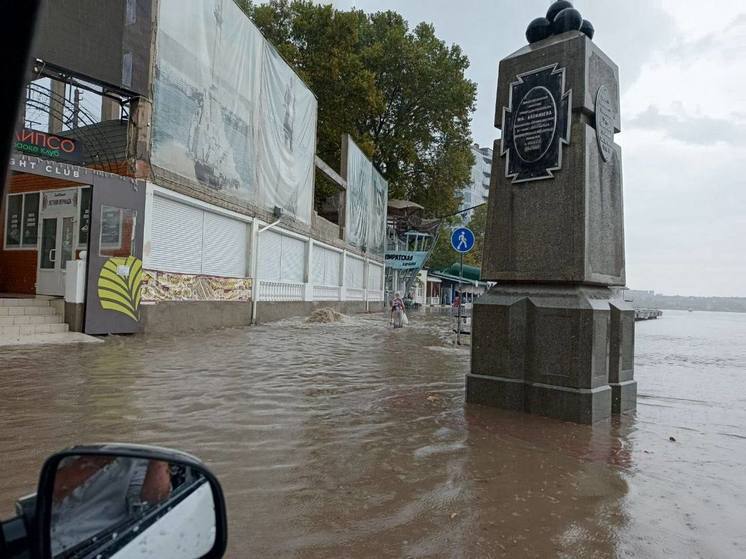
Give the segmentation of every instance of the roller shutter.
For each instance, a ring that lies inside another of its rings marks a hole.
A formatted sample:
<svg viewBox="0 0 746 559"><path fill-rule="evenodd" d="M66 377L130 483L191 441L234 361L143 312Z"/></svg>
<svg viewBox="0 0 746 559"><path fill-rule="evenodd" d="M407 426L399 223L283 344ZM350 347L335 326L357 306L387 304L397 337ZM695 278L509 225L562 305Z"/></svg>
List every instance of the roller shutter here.
<svg viewBox="0 0 746 559"><path fill-rule="evenodd" d="M260 234L259 265L259 277L264 280L303 283L304 281L306 243L301 240L281 234L271 229Z"/></svg>
<svg viewBox="0 0 746 559"><path fill-rule="evenodd" d="M200 274L202 262L202 242L203 214L202 210L158 196L154 196L153 203L151 237L151 253L147 264L150 269L190 274Z"/></svg>
<svg viewBox="0 0 746 559"><path fill-rule="evenodd" d="M246 223L224 216L204 211L202 257L202 274L231 277L245 277L247 273L246 251L247 243L247 227Z"/></svg>
<svg viewBox="0 0 746 559"><path fill-rule="evenodd" d="M157 270L189 274L234 277L246 277L247 270L246 253L248 230L246 223L156 195L153 200L150 256L145 263L147 268Z"/></svg>
<svg viewBox="0 0 746 559"><path fill-rule="evenodd" d="M369 263L367 288L371 290L381 291L381 287L382 267L373 263Z"/></svg>
<svg viewBox="0 0 746 559"><path fill-rule="evenodd" d="M347 257L345 284L347 288L364 288L364 273L365 265L364 260L353 257Z"/></svg>
<svg viewBox="0 0 746 559"><path fill-rule="evenodd" d="M341 253L331 250L319 245L314 245L313 249L312 268L312 280L315 285L330 286L339 286L339 273Z"/></svg>

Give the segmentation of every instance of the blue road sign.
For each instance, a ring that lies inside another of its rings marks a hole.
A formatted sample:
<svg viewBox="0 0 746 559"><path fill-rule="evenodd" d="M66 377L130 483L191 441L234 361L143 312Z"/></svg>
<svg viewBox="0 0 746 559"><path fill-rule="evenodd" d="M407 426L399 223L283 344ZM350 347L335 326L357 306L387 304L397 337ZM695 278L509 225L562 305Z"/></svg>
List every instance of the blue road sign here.
<svg viewBox="0 0 746 559"><path fill-rule="evenodd" d="M467 253L473 248L475 241L474 233L468 227L458 227L451 233L451 244L454 250L460 253Z"/></svg>

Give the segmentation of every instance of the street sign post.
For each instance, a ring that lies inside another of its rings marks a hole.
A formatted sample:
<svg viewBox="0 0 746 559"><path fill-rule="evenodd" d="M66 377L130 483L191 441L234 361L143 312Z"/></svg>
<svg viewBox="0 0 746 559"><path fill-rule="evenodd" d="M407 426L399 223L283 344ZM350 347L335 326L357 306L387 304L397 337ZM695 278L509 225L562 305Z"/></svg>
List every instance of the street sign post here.
<svg viewBox="0 0 746 559"><path fill-rule="evenodd" d="M461 345L461 308L463 300L462 286L463 272L463 255L473 249L475 241L474 233L468 227L459 227L454 229L451 235L451 245L453 249L460 253L459 297L457 315L457 345Z"/></svg>

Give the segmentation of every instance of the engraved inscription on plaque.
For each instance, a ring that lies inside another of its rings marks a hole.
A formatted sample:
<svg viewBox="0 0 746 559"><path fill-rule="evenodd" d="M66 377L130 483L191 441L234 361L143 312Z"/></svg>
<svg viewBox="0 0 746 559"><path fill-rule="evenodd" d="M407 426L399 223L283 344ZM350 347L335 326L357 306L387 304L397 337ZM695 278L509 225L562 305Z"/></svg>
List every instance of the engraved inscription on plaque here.
<svg viewBox="0 0 746 559"><path fill-rule="evenodd" d="M569 144L570 132L571 91L565 92L565 69L554 64L517 75L516 80L510 84L509 106L503 109L502 141L501 156L506 156L506 176L516 183L553 178L553 172L561 169L562 159L562 144Z"/></svg>
<svg viewBox="0 0 746 559"><path fill-rule="evenodd" d="M604 162L608 162L611 158L613 154L614 130L614 126L615 116L611 101L610 95L606 86L602 84L597 91L595 107L596 133L599 149Z"/></svg>
<svg viewBox="0 0 746 559"><path fill-rule="evenodd" d="M514 143L517 155L524 161L531 163L536 162L544 156L550 147L557 129L557 113L556 104L552 95L545 87L539 86L531 89L520 102L514 119Z"/></svg>

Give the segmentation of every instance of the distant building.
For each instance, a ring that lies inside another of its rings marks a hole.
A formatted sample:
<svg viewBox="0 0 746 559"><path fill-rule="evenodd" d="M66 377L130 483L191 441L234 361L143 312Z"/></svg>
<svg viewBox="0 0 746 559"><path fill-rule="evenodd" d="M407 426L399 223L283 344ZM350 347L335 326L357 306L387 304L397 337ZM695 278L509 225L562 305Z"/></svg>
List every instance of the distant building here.
<svg viewBox="0 0 746 559"><path fill-rule="evenodd" d="M471 181L469 185L461 191L462 197L462 203L459 209L462 210L486 203L488 199L491 171L493 152L492 148L482 147L475 143L472 147L472 151L475 161L471 173ZM473 212L463 214L464 221L469 221Z"/></svg>

